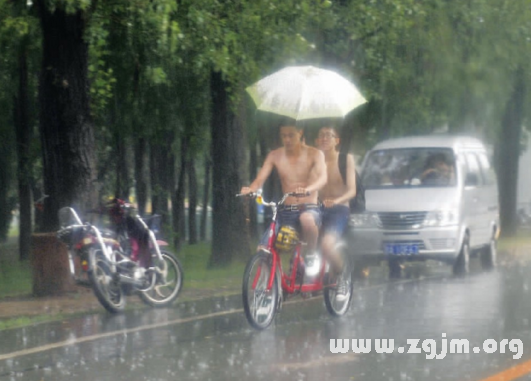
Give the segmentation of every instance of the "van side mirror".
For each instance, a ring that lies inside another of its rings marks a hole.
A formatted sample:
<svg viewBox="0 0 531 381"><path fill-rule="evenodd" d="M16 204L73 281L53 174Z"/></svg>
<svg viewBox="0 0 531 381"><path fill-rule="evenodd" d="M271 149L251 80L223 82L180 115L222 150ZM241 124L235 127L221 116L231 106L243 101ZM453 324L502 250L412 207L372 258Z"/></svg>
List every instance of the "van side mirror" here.
<svg viewBox="0 0 531 381"><path fill-rule="evenodd" d="M467 173L465 180L465 186L478 186L479 183L477 174L475 173Z"/></svg>

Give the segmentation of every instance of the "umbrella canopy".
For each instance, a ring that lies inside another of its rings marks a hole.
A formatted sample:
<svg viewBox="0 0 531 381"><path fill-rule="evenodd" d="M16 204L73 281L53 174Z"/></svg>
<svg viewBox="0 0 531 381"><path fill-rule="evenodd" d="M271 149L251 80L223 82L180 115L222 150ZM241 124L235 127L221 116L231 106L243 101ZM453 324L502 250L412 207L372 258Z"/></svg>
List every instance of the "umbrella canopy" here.
<svg viewBox="0 0 531 381"><path fill-rule="evenodd" d="M317 118L326 118L343 117L355 108L367 101L352 83L340 75L332 71L309 66L294 66L285 68L260 80L246 89L254 101L258 109L289 117L296 120L301 120Z"/></svg>

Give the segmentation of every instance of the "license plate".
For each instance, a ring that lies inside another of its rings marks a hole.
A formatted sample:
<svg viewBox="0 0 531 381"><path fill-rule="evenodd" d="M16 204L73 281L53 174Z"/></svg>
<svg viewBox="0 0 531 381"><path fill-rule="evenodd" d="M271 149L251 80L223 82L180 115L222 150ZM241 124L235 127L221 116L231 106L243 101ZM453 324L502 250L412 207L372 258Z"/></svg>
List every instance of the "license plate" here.
<svg viewBox="0 0 531 381"><path fill-rule="evenodd" d="M416 244L385 244L384 246L384 250L386 255L413 255L418 254L419 250L418 245Z"/></svg>

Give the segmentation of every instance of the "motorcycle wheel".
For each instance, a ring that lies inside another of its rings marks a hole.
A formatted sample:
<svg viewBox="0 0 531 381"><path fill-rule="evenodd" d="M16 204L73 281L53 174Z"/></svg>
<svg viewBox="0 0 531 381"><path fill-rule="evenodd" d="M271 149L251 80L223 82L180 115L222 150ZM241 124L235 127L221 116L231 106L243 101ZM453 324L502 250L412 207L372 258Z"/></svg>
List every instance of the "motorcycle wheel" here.
<svg viewBox="0 0 531 381"><path fill-rule="evenodd" d="M120 282L115 278L110 265L105 257L99 251L94 256L94 262L88 272L88 276L94 293L100 303L104 306L106 310L112 313L118 313L123 311L125 307L126 301Z"/></svg>
<svg viewBox="0 0 531 381"><path fill-rule="evenodd" d="M149 276L157 277L154 285L150 290L142 291L138 294L143 302L153 307L163 307L172 303L177 297L182 287L183 281L183 272L181 263L174 254L166 251L161 251L163 261L156 266L160 273L154 272Z"/></svg>

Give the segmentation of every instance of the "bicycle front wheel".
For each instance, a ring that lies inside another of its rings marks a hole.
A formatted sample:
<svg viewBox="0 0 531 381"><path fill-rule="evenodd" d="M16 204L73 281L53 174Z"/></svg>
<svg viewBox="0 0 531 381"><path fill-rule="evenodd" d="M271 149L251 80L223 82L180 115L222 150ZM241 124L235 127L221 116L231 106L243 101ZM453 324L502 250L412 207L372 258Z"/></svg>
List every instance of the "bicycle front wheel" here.
<svg viewBox="0 0 531 381"><path fill-rule="evenodd" d="M254 328L261 330L267 328L271 323L276 313L279 293L279 286L277 277L274 278L272 286L269 291L267 287L272 269L272 261L271 255L263 253L257 253L249 260L244 273L242 294L245 313L247 319Z"/></svg>

